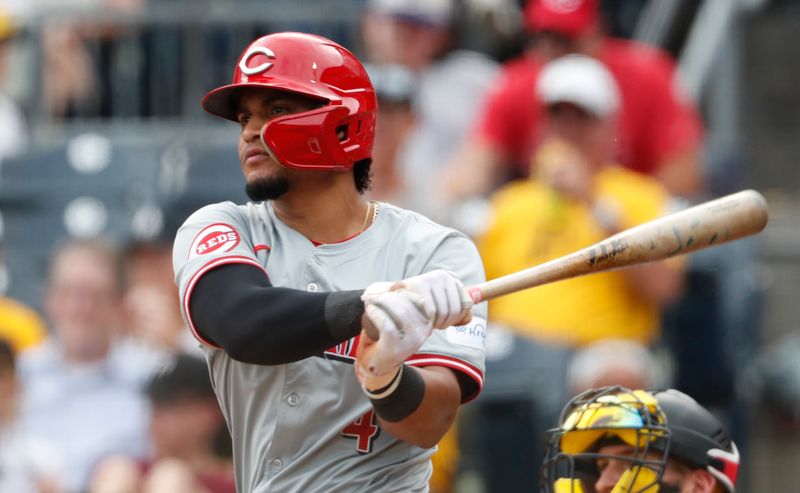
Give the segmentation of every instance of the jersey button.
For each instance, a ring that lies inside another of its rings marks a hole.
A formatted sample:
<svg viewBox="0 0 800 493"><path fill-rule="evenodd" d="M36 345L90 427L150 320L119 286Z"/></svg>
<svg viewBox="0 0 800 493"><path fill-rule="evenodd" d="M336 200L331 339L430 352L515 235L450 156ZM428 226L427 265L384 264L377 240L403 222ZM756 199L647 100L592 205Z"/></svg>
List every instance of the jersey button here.
<svg viewBox="0 0 800 493"><path fill-rule="evenodd" d="M271 464L273 468L278 469L282 467L283 466L283 462L281 459L277 458L273 460L272 460Z"/></svg>
<svg viewBox="0 0 800 493"><path fill-rule="evenodd" d="M287 402L289 406L293 407L297 406L300 402L300 398L297 394L293 393L287 397Z"/></svg>
<svg viewBox="0 0 800 493"><path fill-rule="evenodd" d="M318 292L319 290L319 285L313 282L311 282L307 284L307 291L312 292Z"/></svg>

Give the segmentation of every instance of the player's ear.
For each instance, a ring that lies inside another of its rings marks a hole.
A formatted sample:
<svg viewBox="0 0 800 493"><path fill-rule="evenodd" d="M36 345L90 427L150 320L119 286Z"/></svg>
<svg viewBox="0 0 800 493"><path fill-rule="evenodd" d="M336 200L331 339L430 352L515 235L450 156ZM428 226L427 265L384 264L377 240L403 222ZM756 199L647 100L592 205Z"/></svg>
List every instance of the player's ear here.
<svg viewBox="0 0 800 493"><path fill-rule="evenodd" d="M702 469L695 469L690 472L688 480L690 487L688 491L695 493L715 493L718 491L716 479L707 471Z"/></svg>

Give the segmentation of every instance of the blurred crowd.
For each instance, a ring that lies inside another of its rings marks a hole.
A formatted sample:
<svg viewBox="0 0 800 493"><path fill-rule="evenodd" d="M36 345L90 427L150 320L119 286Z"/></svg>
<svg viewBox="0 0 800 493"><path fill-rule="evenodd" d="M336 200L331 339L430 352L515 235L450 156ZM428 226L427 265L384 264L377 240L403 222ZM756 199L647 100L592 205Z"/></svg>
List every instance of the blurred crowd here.
<svg viewBox="0 0 800 493"><path fill-rule="evenodd" d="M366 61L380 101L370 197L413 209L470 234L478 244L489 279L567 254L618 232L711 197L704 155L706 128L698 103L682 86L673 53L629 39L623 15L644 2L585 0L368 0L354 3L361 16L344 42ZM121 243L114 238L66 238L52 247L41 300L0 300L0 491L79 492L233 492L229 439L196 344L181 319L171 267L171 231L164 231L155 241ZM485 390L465 409L434 457L433 492L536 491L544 450L544 431L556 424L559 410L573 396L589 388L612 384L636 388L675 387L684 390L725 419L746 458L750 404L737 380L757 349L759 301L756 288L745 294L721 287L757 263L757 251L736 248L702 263L683 258L561 282L490 301ZM67 7L64 1L4 0L0 28L0 161L15 158L26 149L27 120L74 121L84 116L111 117L121 109L107 82L127 69L113 53L124 49L131 28L109 21L65 21L43 15L50 9ZM111 18L139 15L156 0L73 0L75 10L113 12ZM38 60L43 90L35 116L19 99L35 85L9 70L9 61ZM36 53L32 53L24 27L39 24ZM139 117L152 115L139 104ZM153 69L158 78L167 61ZM732 348L725 335L741 343Z"/></svg>

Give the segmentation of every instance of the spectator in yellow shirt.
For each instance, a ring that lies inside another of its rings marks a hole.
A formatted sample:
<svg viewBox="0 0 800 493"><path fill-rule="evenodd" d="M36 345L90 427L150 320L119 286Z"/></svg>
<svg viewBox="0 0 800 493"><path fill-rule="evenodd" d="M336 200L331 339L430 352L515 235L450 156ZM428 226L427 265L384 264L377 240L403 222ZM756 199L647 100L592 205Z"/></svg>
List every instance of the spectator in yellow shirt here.
<svg viewBox="0 0 800 493"><path fill-rule="evenodd" d="M668 194L655 180L616 165L612 162L618 94L612 78L601 64L586 57L571 55L551 63L539 79L537 91L548 109L549 137L535 155L531 179L517 181L499 190L492 199L493 222L480 243L488 278L498 277L567 254L601 240L616 232L656 218L666 212ZM609 337L628 338L651 344L657 336L660 309L680 293L680 271L662 262L564 281L503 297L492 303L490 310L493 320L545 342L574 346Z"/></svg>

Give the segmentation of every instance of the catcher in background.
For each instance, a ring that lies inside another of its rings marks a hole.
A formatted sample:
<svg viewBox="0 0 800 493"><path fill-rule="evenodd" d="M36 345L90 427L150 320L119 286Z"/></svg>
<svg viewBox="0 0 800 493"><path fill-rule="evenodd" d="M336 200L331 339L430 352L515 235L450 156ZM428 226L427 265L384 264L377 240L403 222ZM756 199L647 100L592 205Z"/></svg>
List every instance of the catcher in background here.
<svg viewBox="0 0 800 493"><path fill-rule="evenodd" d="M557 429L550 430L546 457L542 470L542 488L547 493L734 493L739 463L739 454L735 444L721 424L713 415L689 396L674 389L655 391L632 390L616 386L590 390L572 399L564 408Z"/></svg>

